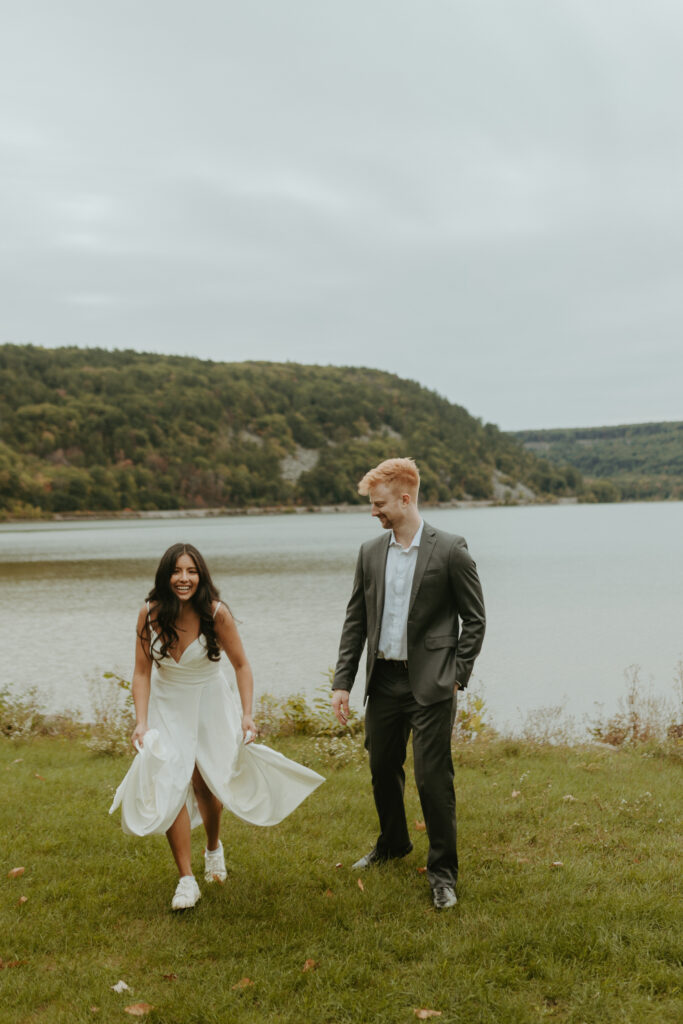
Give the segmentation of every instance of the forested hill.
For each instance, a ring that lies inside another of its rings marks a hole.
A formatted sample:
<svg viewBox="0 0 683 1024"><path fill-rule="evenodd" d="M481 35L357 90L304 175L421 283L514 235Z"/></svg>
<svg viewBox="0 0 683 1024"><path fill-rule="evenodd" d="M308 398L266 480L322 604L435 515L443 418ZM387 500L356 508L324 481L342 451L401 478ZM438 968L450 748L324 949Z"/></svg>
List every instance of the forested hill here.
<svg viewBox="0 0 683 1024"><path fill-rule="evenodd" d="M0 509L8 516L74 511L330 504L359 501L355 483L369 467L386 457L409 455L417 459L422 473L422 499L429 502L470 497L514 501L533 492L541 497L570 494L581 485L579 473L536 458L511 437L414 382L376 370L259 362L217 363L192 358L78 348L46 349L8 344L0 347Z"/></svg>
<svg viewBox="0 0 683 1024"><path fill-rule="evenodd" d="M529 451L559 465L576 467L587 479L586 483L601 500L683 499L683 422L660 422L606 427L521 431L513 434Z"/></svg>

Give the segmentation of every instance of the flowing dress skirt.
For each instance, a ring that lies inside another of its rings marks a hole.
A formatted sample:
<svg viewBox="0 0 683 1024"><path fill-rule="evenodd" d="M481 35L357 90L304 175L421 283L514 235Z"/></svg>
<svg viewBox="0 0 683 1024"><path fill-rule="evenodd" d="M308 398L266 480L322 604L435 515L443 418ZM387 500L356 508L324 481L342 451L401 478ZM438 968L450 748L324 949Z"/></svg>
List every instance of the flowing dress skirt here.
<svg viewBox="0 0 683 1024"><path fill-rule="evenodd" d="M167 657L152 673L148 720L149 728L129 770L116 791L110 813L121 807L123 831L129 834L144 835L166 832L185 804L193 828L201 824L201 818L191 783L195 763L212 793L236 816L249 823L264 826L275 825L292 812L325 779L317 773L260 744L244 744L241 729L241 708L236 685L227 681L219 663L208 661L201 637L185 650L179 662Z"/></svg>

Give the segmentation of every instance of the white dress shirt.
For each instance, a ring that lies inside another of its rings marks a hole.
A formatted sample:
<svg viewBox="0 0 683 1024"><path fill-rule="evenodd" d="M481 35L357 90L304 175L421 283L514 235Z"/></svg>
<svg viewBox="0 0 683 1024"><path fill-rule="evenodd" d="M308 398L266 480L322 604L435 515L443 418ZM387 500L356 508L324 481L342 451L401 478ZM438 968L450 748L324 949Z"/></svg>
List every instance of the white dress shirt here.
<svg viewBox="0 0 683 1024"><path fill-rule="evenodd" d="M403 548L396 539L392 530L385 571L385 598L380 632L379 651L380 656L392 660L407 660L407 622L410 597L419 547L424 525L422 520L408 548Z"/></svg>

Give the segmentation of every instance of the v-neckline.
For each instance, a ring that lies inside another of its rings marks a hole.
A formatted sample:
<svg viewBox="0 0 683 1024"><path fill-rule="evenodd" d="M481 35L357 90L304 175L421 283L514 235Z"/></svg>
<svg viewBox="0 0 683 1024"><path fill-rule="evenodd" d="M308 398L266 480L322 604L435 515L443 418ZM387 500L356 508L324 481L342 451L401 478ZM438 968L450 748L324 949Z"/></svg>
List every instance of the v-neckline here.
<svg viewBox="0 0 683 1024"><path fill-rule="evenodd" d="M181 653L178 659L175 658L173 654L169 651L169 655L176 665L179 665L186 652L199 640L201 634L198 634L197 637L186 646Z"/></svg>
<svg viewBox="0 0 683 1024"><path fill-rule="evenodd" d="M179 665L187 650L200 640L201 633L199 633L182 651L178 659L176 659L172 653L167 650L167 656L177 665ZM159 636L150 620L151 629L155 636Z"/></svg>

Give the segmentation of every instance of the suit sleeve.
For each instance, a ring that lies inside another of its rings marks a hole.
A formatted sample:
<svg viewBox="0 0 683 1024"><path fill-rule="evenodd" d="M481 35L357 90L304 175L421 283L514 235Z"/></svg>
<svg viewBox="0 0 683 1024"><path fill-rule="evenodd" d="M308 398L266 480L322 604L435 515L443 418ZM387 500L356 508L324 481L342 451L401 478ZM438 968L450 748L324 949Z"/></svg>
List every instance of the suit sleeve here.
<svg viewBox="0 0 683 1024"><path fill-rule="evenodd" d="M456 660L456 681L462 690L466 687L472 672L475 660L481 649L485 631L485 613L482 589L475 563L468 551L466 543L463 538L457 538L450 551L449 562L451 585L455 598L461 623Z"/></svg>
<svg viewBox="0 0 683 1024"><path fill-rule="evenodd" d="M352 592L347 607L339 648L332 689L341 689L350 691L354 682L367 634L367 622L365 600L362 549L358 556Z"/></svg>

